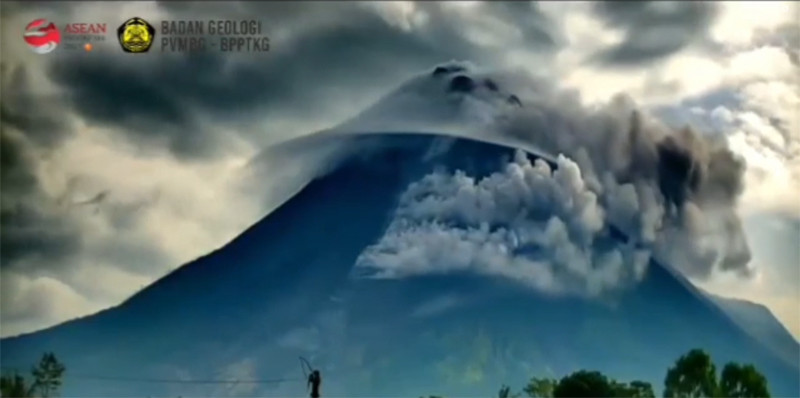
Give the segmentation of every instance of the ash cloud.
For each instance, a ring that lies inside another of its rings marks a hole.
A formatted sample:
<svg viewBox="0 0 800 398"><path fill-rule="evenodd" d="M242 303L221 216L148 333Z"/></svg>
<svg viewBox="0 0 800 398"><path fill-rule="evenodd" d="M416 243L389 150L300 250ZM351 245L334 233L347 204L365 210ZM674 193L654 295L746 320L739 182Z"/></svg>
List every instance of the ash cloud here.
<svg viewBox="0 0 800 398"><path fill-rule="evenodd" d="M565 154L579 165L591 190L598 195L598 201L607 211L608 220L636 241L650 248L659 260L679 268L687 275L700 278L708 277L715 268L750 275L750 252L736 209L737 201L744 188L745 162L730 150L722 135L702 133L688 127L676 131L667 127L638 108L632 99L620 94L607 104L597 107L585 107L576 92L546 90L533 95L531 105L515 111L508 121L499 125L502 132L531 143L551 153Z"/></svg>
<svg viewBox="0 0 800 398"><path fill-rule="evenodd" d="M605 211L585 183L576 163L562 155L557 160L557 168L553 169L541 159L532 163L522 151L518 151L515 159L502 170L478 181L462 172L453 174L433 173L412 184L402 196L394 220L383 237L358 258L356 266L369 272L359 275L375 278L397 278L433 273L472 272L509 279L529 286L546 294L594 297L617 291L641 279L644 275L649 257L648 253L633 246L617 244L609 232Z"/></svg>
<svg viewBox="0 0 800 398"><path fill-rule="evenodd" d="M499 109L489 130L557 157L555 170L542 160L531 163L521 153L504 169L479 181L461 172L453 174L434 173L408 187L384 236L362 253L356 264L374 278L398 278L430 273L473 272L520 281L546 293L595 297L621 290L642 279L651 257L691 278L705 279L718 270L749 276L751 254L735 207L743 189L744 162L730 151L722 135L701 133L689 127L674 131L644 112L628 96L620 95L602 106L584 106L577 92L560 90L550 84L520 73L493 75L493 82L501 92L512 88L525 105ZM459 73L472 77L478 76L468 67ZM628 238L624 244L619 241L620 232Z"/></svg>

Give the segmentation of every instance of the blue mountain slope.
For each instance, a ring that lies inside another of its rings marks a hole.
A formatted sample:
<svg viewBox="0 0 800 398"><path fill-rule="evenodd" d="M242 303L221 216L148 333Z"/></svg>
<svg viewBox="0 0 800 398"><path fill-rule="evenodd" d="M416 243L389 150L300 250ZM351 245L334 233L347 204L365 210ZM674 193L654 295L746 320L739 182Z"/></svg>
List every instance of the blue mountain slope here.
<svg viewBox="0 0 800 398"><path fill-rule="evenodd" d="M63 396L222 395L265 396L301 396L305 390L297 359L302 354L323 371L323 393L328 396L416 396L435 393L453 396L493 396L502 383L520 387L532 375L559 375L581 368L598 369L621 379L641 378L661 387L667 367L680 355L695 346L709 350L717 362L732 360L755 363L768 376L774 396L795 396L800 389L797 365L787 364L746 333L682 277L653 262L642 282L603 301L546 295L506 279L465 272L442 273L396 279L366 278L352 267L365 248L379 240L389 226L403 190L433 170L460 171L477 179L501 168L515 153L509 148L471 140L422 135L393 135L338 136L356 150L327 174L311 182L286 203L224 247L178 269L114 308L42 331L2 340L2 365L27 367L45 350L53 350L68 366ZM232 387L197 384L177 384L96 379L113 375L131 378L252 379L293 379L284 382Z"/></svg>
<svg viewBox="0 0 800 398"><path fill-rule="evenodd" d="M791 334L775 317L769 309L762 305L744 300L721 297L709 293L708 296L738 325L746 332L772 350L774 354L779 356L790 364L796 364L800 358L800 344Z"/></svg>

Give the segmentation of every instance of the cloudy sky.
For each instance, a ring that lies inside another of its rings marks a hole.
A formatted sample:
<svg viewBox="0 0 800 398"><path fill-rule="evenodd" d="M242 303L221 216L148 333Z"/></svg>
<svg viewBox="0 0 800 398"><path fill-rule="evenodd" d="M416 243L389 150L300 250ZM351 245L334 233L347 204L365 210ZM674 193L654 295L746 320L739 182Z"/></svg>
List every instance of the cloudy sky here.
<svg viewBox="0 0 800 398"><path fill-rule="evenodd" d="M579 91L586 104L603 103L621 91L669 123L727 136L731 148L746 160L745 191L738 206L751 247L757 275L748 281L722 274L696 283L718 294L752 300L767 305L796 336L800 336L800 86L800 6L787 2L488 3L472 2L417 3L405 2L286 2L263 4L254 2L74 3L2 2L1 197L2 336L31 331L114 305L174 268L225 244L269 210L259 198L241 191L230 178L265 146L336 124L369 105L412 75L450 59L468 60L488 68L519 69ZM271 41L270 52L231 54L122 53L112 34L92 52L60 51L37 56L21 40L25 25L35 18L49 18L60 26L69 22L106 22L111 30L132 15L155 21L167 19L260 19Z"/></svg>

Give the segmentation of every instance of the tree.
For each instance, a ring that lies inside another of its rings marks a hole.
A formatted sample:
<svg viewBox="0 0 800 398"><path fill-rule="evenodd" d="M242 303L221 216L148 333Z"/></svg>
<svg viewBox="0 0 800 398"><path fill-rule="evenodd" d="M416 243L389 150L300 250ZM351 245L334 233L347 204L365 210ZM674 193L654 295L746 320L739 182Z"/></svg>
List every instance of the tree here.
<svg viewBox="0 0 800 398"><path fill-rule="evenodd" d="M668 369L665 379L664 398L673 398L727 397L734 398L769 398L768 381L753 365L742 365L732 362L725 365L717 383L716 367L707 353L699 349L693 349L678 359L673 366ZM558 380L554 379L533 377L523 389L523 393L532 398L582 398L586 397L655 398L655 394L651 384L638 379L628 383L619 382L597 371L580 370ZM509 386L503 385L498 394L498 398L518 398L519 394L511 395ZM441 398L432 396L428 398Z"/></svg>
<svg viewBox="0 0 800 398"><path fill-rule="evenodd" d="M639 398L656 398L651 384L646 382L636 380L628 384L612 381L612 387L614 390L614 397Z"/></svg>
<svg viewBox="0 0 800 398"><path fill-rule="evenodd" d="M61 379L65 370L64 365L60 363L52 352L48 352L43 355L37 367L32 368L32 374L34 378L34 382L31 389L36 392L39 397L46 398L56 395L58 390L62 383Z"/></svg>
<svg viewBox="0 0 800 398"><path fill-rule="evenodd" d="M24 398L32 396L31 388L27 386L24 377L18 374L16 374L9 376L0 376L0 396L5 397Z"/></svg>
<svg viewBox="0 0 800 398"><path fill-rule="evenodd" d="M611 383L607 377L600 372L583 370L573 373L561 379L555 387L553 391L553 397L558 398L589 398L614 397L614 390Z"/></svg>
<svg viewBox="0 0 800 398"><path fill-rule="evenodd" d="M535 398L552 398L554 389L558 382L557 380L550 378L541 378L533 377L523 389L523 391L528 397Z"/></svg>
<svg viewBox="0 0 800 398"><path fill-rule="evenodd" d="M766 398L770 397L767 380L753 365L742 365L732 362L726 364L721 374L720 383L720 394L725 397L738 398L754 398L761 397Z"/></svg>
<svg viewBox="0 0 800 398"><path fill-rule="evenodd" d="M512 396L510 392L510 387L505 385L503 385L499 391L498 394L498 398L512 398Z"/></svg>
<svg viewBox="0 0 800 398"><path fill-rule="evenodd" d="M630 391L632 394L628 396L634 398L655 398L655 393L651 384L652 383L636 380L630 383Z"/></svg>
<svg viewBox="0 0 800 398"><path fill-rule="evenodd" d="M717 390L716 368L709 355L701 349L693 349L678 359L673 367L669 368L665 380L665 389L663 394L665 398L682 398L715 397Z"/></svg>

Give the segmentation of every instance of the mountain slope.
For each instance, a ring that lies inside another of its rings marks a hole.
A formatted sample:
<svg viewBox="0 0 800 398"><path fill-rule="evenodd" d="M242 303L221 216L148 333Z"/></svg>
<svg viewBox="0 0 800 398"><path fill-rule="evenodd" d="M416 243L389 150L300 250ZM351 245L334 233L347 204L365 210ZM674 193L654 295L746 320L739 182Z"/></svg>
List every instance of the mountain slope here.
<svg viewBox="0 0 800 398"><path fill-rule="evenodd" d="M762 343L789 364L796 364L800 355L800 344L791 334L775 317L769 309L762 305L744 300L722 297L708 293L709 297L743 330Z"/></svg>
<svg viewBox="0 0 800 398"><path fill-rule="evenodd" d="M546 294L504 277L459 270L396 278L373 278L353 268L366 247L377 243L390 227L404 191L435 169L450 175L459 170L477 180L502 168L516 154L509 148L470 140L421 135L368 135L338 138L359 149L326 174L309 183L296 196L221 249L177 269L117 307L40 332L2 340L0 358L5 366L28 366L43 350L53 350L69 366L63 396L200 395L233 395L229 386L98 380L91 377L112 375L164 379L183 378L296 379L301 376L296 357L305 356L323 371L323 393L332 396L414 396L431 393L472 396L494 394L501 383L517 386L533 374L561 374L579 368L595 368L619 378L643 378L660 387L668 364L693 346L707 348L718 362L730 360L753 362L768 375L774 395L794 396L800 388L797 367L786 364L732 322L679 275L652 261L642 281L601 300ZM305 387L300 379L278 383L238 386L236 392L243 395L302 395Z"/></svg>

